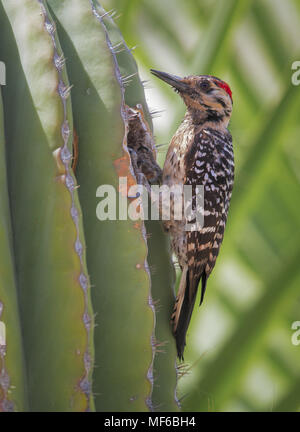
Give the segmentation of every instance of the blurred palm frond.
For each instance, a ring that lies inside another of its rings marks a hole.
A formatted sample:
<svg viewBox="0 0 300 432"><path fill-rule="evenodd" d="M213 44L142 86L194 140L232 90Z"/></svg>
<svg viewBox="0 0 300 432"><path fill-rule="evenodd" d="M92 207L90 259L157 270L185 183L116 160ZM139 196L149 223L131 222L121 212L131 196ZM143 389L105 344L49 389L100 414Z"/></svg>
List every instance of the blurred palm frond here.
<svg viewBox="0 0 300 432"><path fill-rule="evenodd" d="M151 77L148 69L153 68L177 74L212 74L228 81L233 89L234 109L230 129L234 138L236 165L236 182L224 242L216 268L210 279L206 301L199 311L195 311L189 333L185 360L195 365L180 381L183 408L187 410L282 411L300 411L300 347L291 344L292 323L300 319L300 249L299 242L300 220L300 156L299 135L300 87L291 85L292 63L300 58L300 3L296 0L194 0L187 2L176 0L146 0L136 1L106 0L107 6L122 13L118 23L129 45L139 45L135 52L143 78L150 81L152 89L146 89L150 105L163 111L162 116L153 120L158 142L169 142L184 113L184 105L169 87ZM166 149L162 148L159 157L162 162Z"/></svg>

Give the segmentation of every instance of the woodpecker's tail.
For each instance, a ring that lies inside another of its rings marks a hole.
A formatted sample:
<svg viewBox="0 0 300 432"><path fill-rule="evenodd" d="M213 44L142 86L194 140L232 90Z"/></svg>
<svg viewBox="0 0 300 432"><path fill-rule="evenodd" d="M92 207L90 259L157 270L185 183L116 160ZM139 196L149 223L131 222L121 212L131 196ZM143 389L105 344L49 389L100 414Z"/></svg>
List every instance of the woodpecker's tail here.
<svg viewBox="0 0 300 432"><path fill-rule="evenodd" d="M192 272L188 270L188 266L186 265L183 270L180 282L180 284L173 311L172 318L172 330L176 340L177 352L179 359L183 361L183 354L186 343L186 334L190 321L196 298L199 282L202 275L202 287L201 302L202 304L206 283L206 276L205 271L197 278Z"/></svg>

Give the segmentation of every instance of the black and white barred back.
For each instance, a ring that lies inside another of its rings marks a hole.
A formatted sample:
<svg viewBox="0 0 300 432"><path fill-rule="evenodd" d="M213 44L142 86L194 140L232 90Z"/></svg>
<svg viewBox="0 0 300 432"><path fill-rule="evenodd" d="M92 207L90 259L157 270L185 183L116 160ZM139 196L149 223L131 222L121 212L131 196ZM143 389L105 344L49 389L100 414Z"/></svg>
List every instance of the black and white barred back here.
<svg viewBox="0 0 300 432"><path fill-rule="evenodd" d="M185 164L186 168L185 185L204 185L204 223L200 231L186 232L187 260L187 265L183 273L183 278L186 278L184 289L178 295L173 314L173 330L176 338L179 357L182 357L185 344L185 337L193 309L200 279L202 283L200 304L202 303L205 292L207 279L215 264L223 238L233 186L234 176L234 160L231 134L226 129L222 131L206 127L196 134L193 142L188 152L185 156ZM183 298L179 298L182 293Z"/></svg>

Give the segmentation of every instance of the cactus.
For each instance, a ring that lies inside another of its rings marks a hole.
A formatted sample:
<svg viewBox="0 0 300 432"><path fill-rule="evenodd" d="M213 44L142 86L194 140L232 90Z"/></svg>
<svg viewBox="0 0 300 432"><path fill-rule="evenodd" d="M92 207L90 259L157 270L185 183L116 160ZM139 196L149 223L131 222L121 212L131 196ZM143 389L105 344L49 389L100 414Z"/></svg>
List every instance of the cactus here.
<svg viewBox="0 0 300 432"><path fill-rule="evenodd" d="M173 299L173 273L167 239L158 222L145 223L140 220L99 220L96 216L98 187L104 184L111 185L118 191L120 177L127 177L128 188L137 184L127 146L128 123L126 107L141 104L150 134L152 125L136 63L112 19L95 0L0 0L0 59L6 63L7 85L2 87L3 105L0 97L0 254L0 411L124 411L177 410L175 348L169 327L170 306ZM119 195L129 205L132 201L124 188L120 188Z"/></svg>

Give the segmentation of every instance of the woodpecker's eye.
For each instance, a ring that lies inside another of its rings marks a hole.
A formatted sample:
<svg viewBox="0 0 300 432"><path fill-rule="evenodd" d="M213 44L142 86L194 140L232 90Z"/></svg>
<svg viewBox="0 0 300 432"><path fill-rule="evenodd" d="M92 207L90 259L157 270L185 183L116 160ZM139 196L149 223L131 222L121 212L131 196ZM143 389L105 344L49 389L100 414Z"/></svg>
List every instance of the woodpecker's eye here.
<svg viewBox="0 0 300 432"><path fill-rule="evenodd" d="M203 80L205 81L201 81L198 85L200 89L206 91L210 88L210 84L208 80Z"/></svg>

